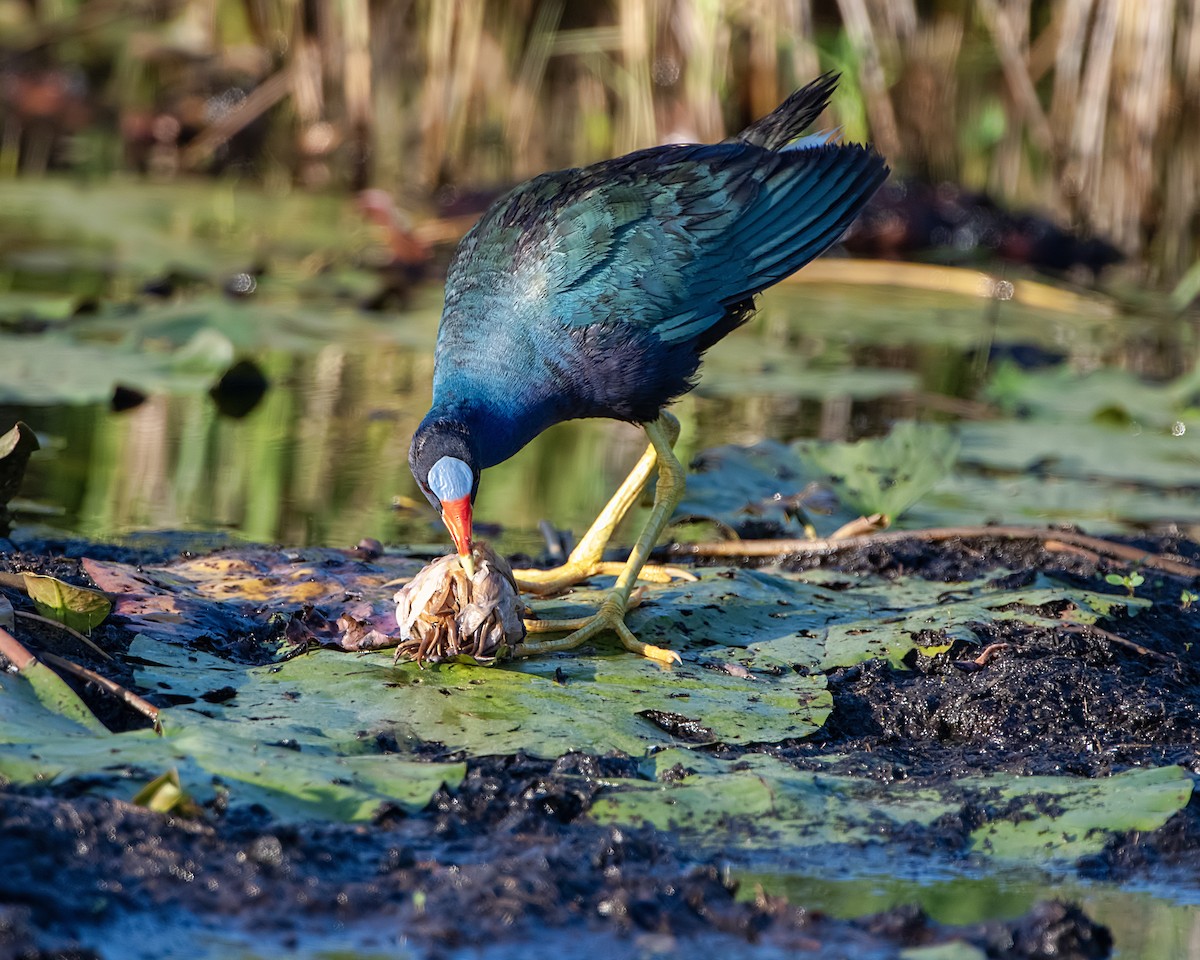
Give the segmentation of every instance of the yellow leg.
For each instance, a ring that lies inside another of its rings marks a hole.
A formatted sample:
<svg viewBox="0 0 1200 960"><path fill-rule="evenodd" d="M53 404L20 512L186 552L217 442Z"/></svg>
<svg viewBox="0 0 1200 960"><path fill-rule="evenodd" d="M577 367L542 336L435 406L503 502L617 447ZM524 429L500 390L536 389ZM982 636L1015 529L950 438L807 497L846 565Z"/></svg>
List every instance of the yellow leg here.
<svg viewBox="0 0 1200 960"><path fill-rule="evenodd" d="M664 663L679 662L679 656L674 652L639 641L623 622L630 605L631 594L649 555L683 495L686 473L671 449L679 427L673 418L664 413L655 422L643 425L657 459L659 475L654 504L647 522L622 569L612 590L592 617L574 621L528 621L526 625L531 634L571 629L571 634L559 640L525 642L515 650L517 656L526 656L574 649L606 629L615 632L623 645L631 651Z"/></svg>
<svg viewBox="0 0 1200 960"><path fill-rule="evenodd" d="M602 556L616 527L639 498L659 459L653 441L562 566L547 570L525 569L513 571L520 591L541 596L549 596L563 591L593 576L600 575L621 575L627 564L603 561ZM661 583L668 583L674 578L694 580L694 575L677 567L644 564L639 574L641 579ZM672 415L663 411L655 425L661 426L669 455L675 459L671 450L679 435L679 423Z"/></svg>

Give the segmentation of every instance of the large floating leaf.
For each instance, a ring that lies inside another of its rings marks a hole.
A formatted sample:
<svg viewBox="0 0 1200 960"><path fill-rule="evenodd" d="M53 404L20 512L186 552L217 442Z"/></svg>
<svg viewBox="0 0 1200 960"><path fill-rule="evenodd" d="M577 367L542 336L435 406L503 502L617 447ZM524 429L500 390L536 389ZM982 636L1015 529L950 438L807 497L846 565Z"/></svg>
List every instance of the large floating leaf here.
<svg viewBox="0 0 1200 960"><path fill-rule="evenodd" d="M1102 850L1108 833L1135 830L1150 831L1161 827L1169 817L1186 805L1193 791L1193 778L1184 768L1175 766L1131 771L1104 779L1087 780L1059 777L1032 777L1004 780L993 778L981 781L998 789L997 803L1030 799L1031 817L1014 816L989 822L972 833L973 849L1004 859L1034 860L1048 856L1073 859Z"/></svg>
<svg viewBox="0 0 1200 960"><path fill-rule="evenodd" d="M572 655L513 661L494 668L452 662L436 666L394 665L390 654L361 657L323 650L279 664L245 671L220 659L164 644L156 652L141 641L130 650L144 662L138 669L139 683L181 697L202 698L214 687L234 687L238 694L226 705L259 716L262 737L286 739L290 734L274 725L311 722L314 715L336 741L363 731L438 743L479 756L522 751L550 758L574 749L603 753L614 749L638 755L655 746L720 740L732 743L773 741L810 734L821 726L831 706L823 675L805 675L769 655L752 653L741 646L757 638L786 636L815 621L807 605L782 608L778 600L796 594L788 580L749 573L736 579L715 576L655 592L659 602L631 614L629 624L646 640L679 650L686 662L667 671L606 641ZM602 598L599 590L544 609L551 616L580 613ZM820 653L815 632L806 659L811 663Z"/></svg>
<svg viewBox="0 0 1200 960"><path fill-rule="evenodd" d="M1187 804L1193 790L1193 778L1180 766L1135 771L1097 780L1066 777L1016 778L1000 775L965 778L937 789L798 770L770 756L754 755L727 762L685 750L668 750L656 755L647 770L656 781L615 780L593 805L591 815L602 823L650 824L679 832L705 850L770 849L780 852L816 846L862 845L877 842L890 830L908 824L919 827L971 804L996 812L970 834L971 850L1001 859L1041 862L1051 859L1072 859L1101 850L1112 832L1156 829Z"/></svg>
<svg viewBox="0 0 1200 960"><path fill-rule="evenodd" d="M79 342L64 333L45 334L35 338L0 334L0 402L28 404L41 406L58 403L107 403L118 384L144 391L197 392L208 389L233 359L233 348L226 339L213 332L204 332L175 352L147 353L132 346Z"/></svg>
<svg viewBox="0 0 1200 960"><path fill-rule="evenodd" d="M803 441L789 447L767 440L747 447L727 446L703 453L688 482L685 497L675 512L677 517L707 517L734 529L749 516L763 516L777 523L784 533L802 534L802 527L785 508L814 481L832 490L840 507L821 522L831 530L856 516L882 513L895 520L952 469L958 449L958 439L945 426L904 421L894 425L888 436L851 443Z"/></svg>
<svg viewBox="0 0 1200 960"><path fill-rule="evenodd" d="M679 651L685 663L668 671L625 653L608 637L569 655L512 661L494 669L456 662L435 667L393 666L388 655L358 659L325 651L255 671L175 644L162 644L157 653L134 646L142 686L199 701L218 687L237 689L236 706L259 703L259 716L313 715L316 702L325 730L386 732L401 741L414 738L478 755L519 751L550 757L575 749L633 753L684 742L770 743L808 735L821 726L831 706L821 670L879 655L898 663L915 647L972 638L971 624L1018 617L1039 625L1061 623L1038 612L1044 604L1068 600L1074 622L1091 622L1109 608L1141 603L1038 581L1021 590L1002 589L991 580L960 584L845 576L819 571L791 574L725 569L703 571L699 582L647 588L646 603L629 614L630 627L646 641ZM119 564L85 562L88 573L116 597L115 617L150 637L188 641L201 634L217 649L277 614L293 614L310 604L329 622L365 606L381 634L396 631L387 582L414 573L416 562L392 556L363 562L342 551L312 550L284 555L261 550L222 554L139 571ZM562 600L537 603L539 615L555 619L588 614L602 602L606 580ZM302 693L298 698L280 698L280 689ZM290 736L270 731L268 739Z"/></svg>
<svg viewBox="0 0 1200 960"><path fill-rule="evenodd" d="M1079 522L1098 532L1128 524L1200 520L1200 424L1177 435L1168 428L1144 429L1132 424L1110 425L1091 422L996 421L961 425L959 432L962 443L957 474L944 480L909 512L910 522L934 525L991 521L1010 523Z"/></svg>
<svg viewBox="0 0 1200 960"><path fill-rule="evenodd" d="M1169 429L1144 430L1130 425L1112 426L1090 423L1033 423L1025 421L999 421L966 425L961 432L962 443L961 462L971 466L1023 475L1031 472L1048 481L1061 478L1130 484L1161 489L1200 487L1200 428L1175 437Z"/></svg>
<svg viewBox="0 0 1200 960"><path fill-rule="evenodd" d="M774 522L786 535L803 536L803 526L787 507L788 501L801 493L815 478L815 473L788 447L775 441L765 440L749 446L724 446L705 451L697 460L687 478L684 497L675 511L676 518L707 518L734 530L747 519L760 518Z"/></svg>
<svg viewBox="0 0 1200 960"><path fill-rule="evenodd" d="M314 715L300 717L290 726L274 718L264 727L260 717L231 709L210 717L199 711L167 710L159 712L165 737L148 730L116 734L106 732L61 685L62 681L44 668L28 677L0 677L0 778L18 782L43 782L70 777L85 778L94 786L131 797L163 769L177 769L181 790L203 802L220 790L227 790L234 804L261 803L283 818L367 819L385 801L413 810L423 807L442 784L456 785L465 773L465 765L425 763L391 755L366 755L349 730L345 732L351 749L338 751L318 733ZM215 682L221 674L208 674L208 682Z"/></svg>

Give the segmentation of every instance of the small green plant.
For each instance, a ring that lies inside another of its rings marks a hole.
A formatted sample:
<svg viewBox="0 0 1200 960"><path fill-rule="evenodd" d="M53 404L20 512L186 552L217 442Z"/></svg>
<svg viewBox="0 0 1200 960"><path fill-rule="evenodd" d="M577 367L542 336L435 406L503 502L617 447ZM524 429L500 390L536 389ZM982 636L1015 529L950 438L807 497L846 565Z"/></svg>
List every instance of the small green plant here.
<svg viewBox="0 0 1200 960"><path fill-rule="evenodd" d="M1191 605L1198 600L1200 600L1200 594L1195 593L1185 589L1181 593L1180 598L1180 602L1183 609L1186 610L1190 609Z"/></svg>
<svg viewBox="0 0 1200 960"><path fill-rule="evenodd" d="M1105 578L1105 582L1118 586L1124 586L1127 592L1130 597L1134 596L1135 588L1143 584L1146 579L1139 573L1134 571L1126 575L1114 573L1108 574Z"/></svg>

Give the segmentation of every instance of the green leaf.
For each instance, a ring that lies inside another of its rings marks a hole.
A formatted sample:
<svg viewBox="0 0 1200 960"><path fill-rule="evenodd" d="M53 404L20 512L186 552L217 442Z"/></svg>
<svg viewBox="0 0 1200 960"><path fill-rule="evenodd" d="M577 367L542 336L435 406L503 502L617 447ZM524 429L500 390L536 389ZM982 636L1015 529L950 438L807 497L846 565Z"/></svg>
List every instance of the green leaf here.
<svg viewBox="0 0 1200 960"><path fill-rule="evenodd" d="M20 680L13 679L9 687L0 682L0 719L5 723L0 728L0 743L24 742L21 737L28 735L36 739L57 734L70 735L81 733L107 734L107 729L59 675L39 661L34 660L19 673ZM26 714L34 719L22 733L22 722Z"/></svg>
<svg viewBox="0 0 1200 960"><path fill-rule="evenodd" d="M895 424L886 437L849 443L813 441L797 442L795 449L799 457L828 479L840 502L853 513L867 515L881 513L895 520L953 469L959 446L958 440L948 428L938 424L903 421Z"/></svg>
<svg viewBox="0 0 1200 960"><path fill-rule="evenodd" d="M823 588L820 573L798 579L757 571L727 570L704 573L698 582L656 587L627 620L644 641L678 650L686 662L668 672L626 652L610 637L570 655L512 661L496 669L457 662L422 669L413 664L392 665L390 654L359 659L325 651L281 664L264 677L216 657L139 636L129 652L153 664L137 666L139 684L197 698L216 687L237 687L239 705L259 696L265 713L312 712L304 703L279 702L274 680L292 676L302 691L326 704L326 722L332 729L399 731L398 740L417 738L482 755L520 750L551 758L573 749L621 750L638 756L653 747L707 739L733 743L770 742L811 734L823 723L831 705L823 676L810 671L821 655L819 630L832 610L856 609L854 598ZM318 603L327 620L337 620L348 592L368 598L394 593L381 585L398 575L412 576L419 564L390 556L368 566L333 550L308 550L299 555L249 550L136 571L119 564L84 561L90 575L118 598L114 618L130 628L185 641L200 634L216 638L245 631L247 620ZM555 620L592 613L604 599L609 582L602 579L565 599L537 603L539 616ZM751 648L753 643L789 637L795 640L789 661ZM687 741L676 736L686 726Z"/></svg>
<svg viewBox="0 0 1200 960"><path fill-rule="evenodd" d="M112 608L112 603L106 596L96 591L72 585L52 577L24 571L23 576L28 594L41 614L64 624L82 633L88 632L103 622Z"/></svg>
<svg viewBox="0 0 1200 960"><path fill-rule="evenodd" d="M1126 371L1115 369L1099 369L1083 374L1066 365L1044 370L1024 371L1008 363L998 369L987 389L988 397L1008 411L1020 412L1023 418L1047 423L1098 424L1121 426L1137 424L1148 433L1167 430L1185 411L1200 384L1200 372L1193 371L1168 384L1150 383Z"/></svg>
<svg viewBox="0 0 1200 960"><path fill-rule="evenodd" d="M802 527L784 511L788 501L814 481L831 486L841 508L824 522L830 529L858 516L882 513L894 520L950 473L960 446L955 435L941 424L898 422L886 437L849 443L812 441L797 442L790 448L768 440L747 447L727 446L704 452L700 458L698 469L689 476L685 496L676 511L676 517L707 517L734 528L750 514L775 521L787 532L802 536Z"/></svg>
<svg viewBox="0 0 1200 960"><path fill-rule="evenodd" d="M204 803L224 790L233 804L260 803L282 819L368 820L381 804L393 803L411 811L419 810L443 784L454 787L465 777L465 763L429 763L388 755L363 755L366 746L355 738L356 730L335 730L337 736L328 739L313 725L314 714L295 715L290 725L277 717L261 718L262 704L244 712L231 708L216 718L181 708L160 711L163 737L147 730L110 734L49 669L38 663L19 677L0 675L0 778L25 783L84 777L92 788L132 798L145 790L147 771L169 768L177 769L180 791Z"/></svg>
<svg viewBox="0 0 1200 960"><path fill-rule="evenodd" d="M684 497L675 511L675 518L700 518L712 520L733 529L749 518L761 518L778 524L783 532L796 536L803 536L803 527L787 510L786 501L803 491L814 478L811 472L790 447L771 440L764 440L749 446L725 446L703 451L687 477Z"/></svg>
<svg viewBox="0 0 1200 960"><path fill-rule="evenodd" d="M194 805L182 788L177 770L172 769L151 781L134 795L130 802L135 805L142 806L154 812L165 813Z"/></svg>

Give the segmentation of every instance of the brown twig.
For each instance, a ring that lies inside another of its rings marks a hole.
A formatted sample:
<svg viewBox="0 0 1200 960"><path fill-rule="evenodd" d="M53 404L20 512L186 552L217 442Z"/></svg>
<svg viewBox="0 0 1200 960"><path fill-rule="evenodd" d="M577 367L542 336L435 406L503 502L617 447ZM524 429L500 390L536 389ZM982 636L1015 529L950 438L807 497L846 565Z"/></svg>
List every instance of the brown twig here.
<svg viewBox="0 0 1200 960"><path fill-rule="evenodd" d="M1068 531L998 525L935 528L907 531L889 531L838 540L828 539L809 540L793 539L722 541L671 545L669 552L676 556L733 557L771 557L789 555L827 556L850 550L911 540L934 542L955 539L1025 539L1053 543L1058 550L1061 545L1091 551L1103 557L1157 570L1189 579L1200 578L1200 566L1154 554L1138 548Z"/></svg>
<svg viewBox="0 0 1200 960"><path fill-rule="evenodd" d="M1009 649L1010 644L1003 642L988 644L972 662L980 667L984 667L993 659L1001 653Z"/></svg>
<svg viewBox="0 0 1200 960"><path fill-rule="evenodd" d="M890 519L887 515L880 513L875 513L868 516L861 516L841 526L829 536L828 540L842 540L859 536L867 536L887 528L890 524Z"/></svg>
<svg viewBox="0 0 1200 960"><path fill-rule="evenodd" d="M145 716L153 722L156 731L161 732L159 725L159 709L141 697L114 681L64 658L48 652L42 652L41 657L47 664L85 681L94 683L106 692L119 698L128 706Z"/></svg>
<svg viewBox="0 0 1200 960"><path fill-rule="evenodd" d="M32 620L64 631L73 636L105 659L109 660L113 658L94 642L78 631L64 623L29 612L17 610L13 612L17 616Z"/></svg>

